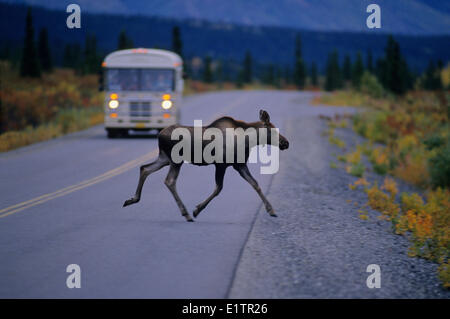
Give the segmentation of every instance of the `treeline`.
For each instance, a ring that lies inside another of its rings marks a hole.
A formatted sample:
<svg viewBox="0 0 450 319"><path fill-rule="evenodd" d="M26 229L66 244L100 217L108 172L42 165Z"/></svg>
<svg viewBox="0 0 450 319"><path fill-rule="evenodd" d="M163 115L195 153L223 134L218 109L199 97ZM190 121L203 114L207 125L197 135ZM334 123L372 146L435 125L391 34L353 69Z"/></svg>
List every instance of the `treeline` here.
<svg viewBox="0 0 450 319"><path fill-rule="evenodd" d="M39 33L37 44L36 46L31 9L28 9L27 12L25 28L25 35L20 64L20 75L24 77L41 77L41 72L51 72L53 68L53 61L48 38L48 29L42 28ZM85 41L84 49L77 43L65 45L62 66L75 69L77 73L88 74L93 74L98 73L101 69L101 63L104 57L97 51L97 40L95 35L87 34Z"/></svg>
<svg viewBox="0 0 450 319"><path fill-rule="evenodd" d="M368 88L376 93L382 89L397 94L402 94L415 86L427 90L438 90L443 88L440 74L444 66L442 61L430 61L428 67L422 75L414 74L410 69L400 49L399 44L391 35L388 39L383 56L374 61L370 50L364 55L359 51L354 58L347 54L343 57L342 64L338 51L334 50L329 53L325 69L319 70L317 61L306 62L303 57L302 42L299 33L295 39L294 53L292 51L292 63L288 65L281 65L274 63L260 63L254 60L250 50L246 51L241 61L230 59L213 58L209 56L199 57L184 57L182 36L179 26L174 26L172 30L172 41L170 49L177 53L184 58L184 64L185 72L189 78L209 83L234 82L237 87L254 83L259 83L280 88L296 88L300 90L313 88L331 91L338 89L351 87L357 89ZM51 72L53 66L48 37L47 29L42 28L39 33L37 44L35 44L33 23L30 9L28 9L26 19L25 36L20 67L21 76L39 77L42 72ZM62 66L67 68L71 68L82 74L93 74L101 72L101 63L105 54L99 51L97 47L97 40L95 34L87 34L83 48L79 43L69 43L65 45ZM119 34L117 40L117 49L125 49L134 47L133 39L123 29Z"/></svg>
<svg viewBox="0 0 450 319"><path fill-rule="evenodd" d="M343 62L342 67L339 63L338 53L336 50L330 53L328 58L325 75L326 75L324 87L328 92L350 86L356 89L361 89L362 84L377 92L382 88L394 94L403 94L415 86L420 89L431 90L438 90L443 88L441 77L441 72L443 68L443 61L438 61L436 65L431 60L427 69L422 75L413 74L401 52L398 42L391 36L389 36L384 52L384 56L378 59L374 65L371 51L368 51L365 64L361 52L357 53L355 61L352 63L350 56L346 55Z"/></svg>

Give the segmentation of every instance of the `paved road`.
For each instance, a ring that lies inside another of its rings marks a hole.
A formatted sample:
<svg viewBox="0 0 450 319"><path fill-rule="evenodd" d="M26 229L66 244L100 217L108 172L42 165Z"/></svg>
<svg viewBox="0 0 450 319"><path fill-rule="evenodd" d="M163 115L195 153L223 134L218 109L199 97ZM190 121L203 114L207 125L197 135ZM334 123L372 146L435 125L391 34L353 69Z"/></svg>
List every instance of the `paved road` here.
<svg viewBox="0 0 450 319"><path fill-rule="evenodd" d="M202 213L196 223L185 223L170 193L163 183L167 168L148 177L141 203L122 209L123 201L134 193L138 176L137 164L129 162L142 157L152 157L157 144L154 138L141 138L108 140L102 127L95 127L88 130L0 155L0 297L181 297L223 297L227 295L239 256L260 205L260 200L252 188L231 168L227 173L222 193ZM201 119L207 123L221 115L230 115L243 120L254 121L258 119L258 109L263 106L272 113L272 122L282 124L289 113L289 102L294 95L264 92L229 92L204 94L186 98L182 114L182 123L192 125L194 119ZM183 165L178 181L178 191L186 206L191 210L214 190L214 168ZM82 272L82 289L68 289L66 285L66 267L70 264L79 264ZM250 169L258 179L263 190L267 190L271 176L258 176L255 165ZM41 203L34 205L39 200L10 209L6 208L47 194Z"/></svg>
<svg viewBox="0 0 450 319"><path fill-rule="evenodd" d="M329 247L320 248L307 231L301 237L288 225L311 228L316 221L310 219L308 225L299 222L308 215L304 207L309 205L321 210L331 197L317 193L312 202L307 187L298 187L303 179L312 181L320 170L328 165L321 157L328 153L328 144L319 139L320 130L309 131L307 123L317 121L317 113L334 113L338 108L311 107L308 103L314 93L241 91L209 93L187 97L182 112L182 124L192 125L194 119L201 119L206 123L224 114L247 121L257 121L259 108L268 109L273 122L290 141L291 149L280 153L280 175L259 175L259 166L252 164L250 168L279 215L278 219L271 218L261 208L260 199L251 187L232 169L227 171L223 191L201 214L195 223L185 222L163 181L167 172L166 168L150 176L145 184L141 203L122 209L122 203L134 193L138 176L138 164L153 159L157 144L155 138L132 138L108 140L101 126L51 141L37 144L0 155L0 297L116 298L209 298L270 296L295 297L299 296L328 297L342 296L359 297L361 289L368 289L362 283L347 296L332 289L314 289L314 285L299 286L298 275L312 277L323 272L305 260L298 260L307 249L316 249L314 263L329 261L318 257L330 255ZM183 165L177 185L180 196L190 211L210 194L214 187L214 168ZM77 263L81 268L81 289L68 289L66 285L66 266ZM299 142L311 139L323 146L309 149L314 154L306 157L299 170L294 169L299 156L306 151ZM296 249L293 241L273 236L274 224L297 238ZM274 281L288 285L291 290L280 289ZM360 224L351 224L352 231L358 235ZM266 235L274 240L271 245L262 239ZM279 263L284 272L272 271ZM330 213L324 209L321 213L326 217ZM334 179L334 185L340 184L340 179ZM265 222L270 223L269 227L260 225ZM289 165L290 174L283 165ZM334 261L341 256L333 254ZM284 192L289 196L283 201ZM428 277L435 277L429 270Z"/></svg>

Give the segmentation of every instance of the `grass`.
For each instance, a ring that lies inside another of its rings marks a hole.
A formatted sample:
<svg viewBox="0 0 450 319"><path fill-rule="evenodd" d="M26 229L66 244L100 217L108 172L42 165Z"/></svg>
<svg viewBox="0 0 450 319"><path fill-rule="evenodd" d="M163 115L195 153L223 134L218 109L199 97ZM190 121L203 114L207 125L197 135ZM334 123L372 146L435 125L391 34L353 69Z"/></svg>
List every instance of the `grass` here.
<svg viewBox="0 0 450 319"><path fill-rule="evenodd" d="M0 61L0 72L1 76L0 99L1 105L0 112L0 152L8 151L19 147L53 138L65 134L85 129L93 125L102 123L103 119L102 107L104 96L98 89L98 77L94 75L78 75L73 70L65 69L56 69L51 73L46 73L39 79L20 77L18 70L13 68L8 62Z"/></svg>
<svg viewBox="0 0 450 319"><path fill-rule="evenodd" d="M429 92L413 91L400 98L386 95L382 98L374 98L361 92L341 91L316 98L314 103L321 104L355 106L366 106L365 110L352 117L352 129L358 134L366 138L366 142L357 146L355 150L337 157L339 161L346 163L346 171L350 174L361 178L349 186L352 190L362 187L367 195L367 202L365 206L380 212L380 218L391 221L394 232L403 235L408 234L411 244L408 255L429 259L439 264L438 275L444 288L450 288L450 266L449 262L450 248L450 133L449 125L450 109L450 92ZM386 175L383 185L379 187L376 183L370 183L364 177L364 165L360 163L362 155L366 157L370 163L374 172L380 175ZM425 196L423 197L416 193L405 193L399 194L394 179L388 176L396 177L421 188ZM334 130L340 126L334 121L329 121L329 130L334 134ZM359 218L368 219L364 209L359 209ZM335 138L329 138L330 144L336 144Z"/></svg>
<svg viewBox="0 0 450 319"><path fill-rule="evenodd" d="M58 112L54 120L48 123L39 125L35 127L29 126L22 130L14 131L9 131L0 135L0 152L4 152L38 142L45 141L66 134L86 129L94 125L103 123L104 114L102 108L93 108L88 110L72 109L68 109Z"/></svg>

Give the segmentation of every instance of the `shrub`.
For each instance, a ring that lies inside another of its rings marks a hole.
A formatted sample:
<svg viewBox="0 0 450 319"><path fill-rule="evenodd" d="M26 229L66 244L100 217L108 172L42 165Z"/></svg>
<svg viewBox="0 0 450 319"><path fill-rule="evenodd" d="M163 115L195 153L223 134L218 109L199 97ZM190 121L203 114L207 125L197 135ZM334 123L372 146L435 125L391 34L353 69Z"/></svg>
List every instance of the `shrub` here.
<svg viewBox="0 0 450 319"><path fill-rule="evenodd" d="M365 71L361 79L360 91L367 94L372 97L376 98L380 98L384 96L385 92L383 87L379 82L375 76L370 73L371 72Z"/></svg>
<svg viewBox="0 0 450 319"><path fill-rule="evenodd" d="M447 142L446 146L440 149L434 157L430 158L428 162L430 175L431 177L431 182L434 187L450 187L450 143Z"/></svg>
<svg viewBox="0 0 450 319"><path fill-rule="evenodd" d="M362 177L365 171L365 167L362 163L358 163L350 166L350 174L357 177Z"/></svg>
<svg viewBox="0 0 450 319"><path fill-rule="evenodd" d="M427 149L430 150L437 148L438 148L444 145L445 141L443 137L437 134L435 134L425 139L423 142Z"/></svg>

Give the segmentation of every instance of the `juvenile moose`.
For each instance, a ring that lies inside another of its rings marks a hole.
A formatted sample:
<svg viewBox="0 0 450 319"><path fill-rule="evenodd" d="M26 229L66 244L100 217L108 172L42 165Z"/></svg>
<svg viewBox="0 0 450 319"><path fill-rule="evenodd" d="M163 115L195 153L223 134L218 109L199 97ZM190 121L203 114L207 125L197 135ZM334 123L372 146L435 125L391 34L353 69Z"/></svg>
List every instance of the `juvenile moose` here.
<svg viewBox="0 0 450 319"><path fill-rule="evenodd" d="M223 117L216 120L208 126L204 126L200 128L203 133L208 129L214 128L216 132L222 132L224 137L231 130L237 132L242 132L251 131L255 132L254 137L245 135L244 139L238 139L237 133L233 138L233 149L230 149L229 145L224 142L220 150L220 159L212 162L202 159L198 162L190 160L186 162L201 166L215 164L215 175L216 187L212 194L195 208L193 215L195 217L208 205L210 201L220 193L222 189L225 172L228 166L232 166L256 191L261 198L267 211L271 216L276 217L274 210L259 187L257 182L250 173L247 164L251 148L257 145L262 145L266 143L278 146L282 150L289 148L289 143L287 139L278 132L270 121L270 116L266 111L260 110L260 121L248 123L243 121L236 120L230 117ZM147 177L151 174L170 164L170 169L166 178L165 183L173 195L182 215L191 223L193 220L181 200L176 190L176 181L181 167L184 161L175 161L173 155L173 151L178 141L174 136L177 129L182 128L189 133L189 136L195 136L195 127L189 126L173 125L161 131L158 136L159 156L154 162L140 167L140 176L135 196L125 201L123 207L139 202L143 185ZM182 154L184 158L194 159L195 155L194 138L190 138L189 143L193 146L188 148L191 154ZM201 150L203 151L216 137L215 135L213 140L201 140ZM239 150L244 150L244 154L239 154Z"/></svg>

